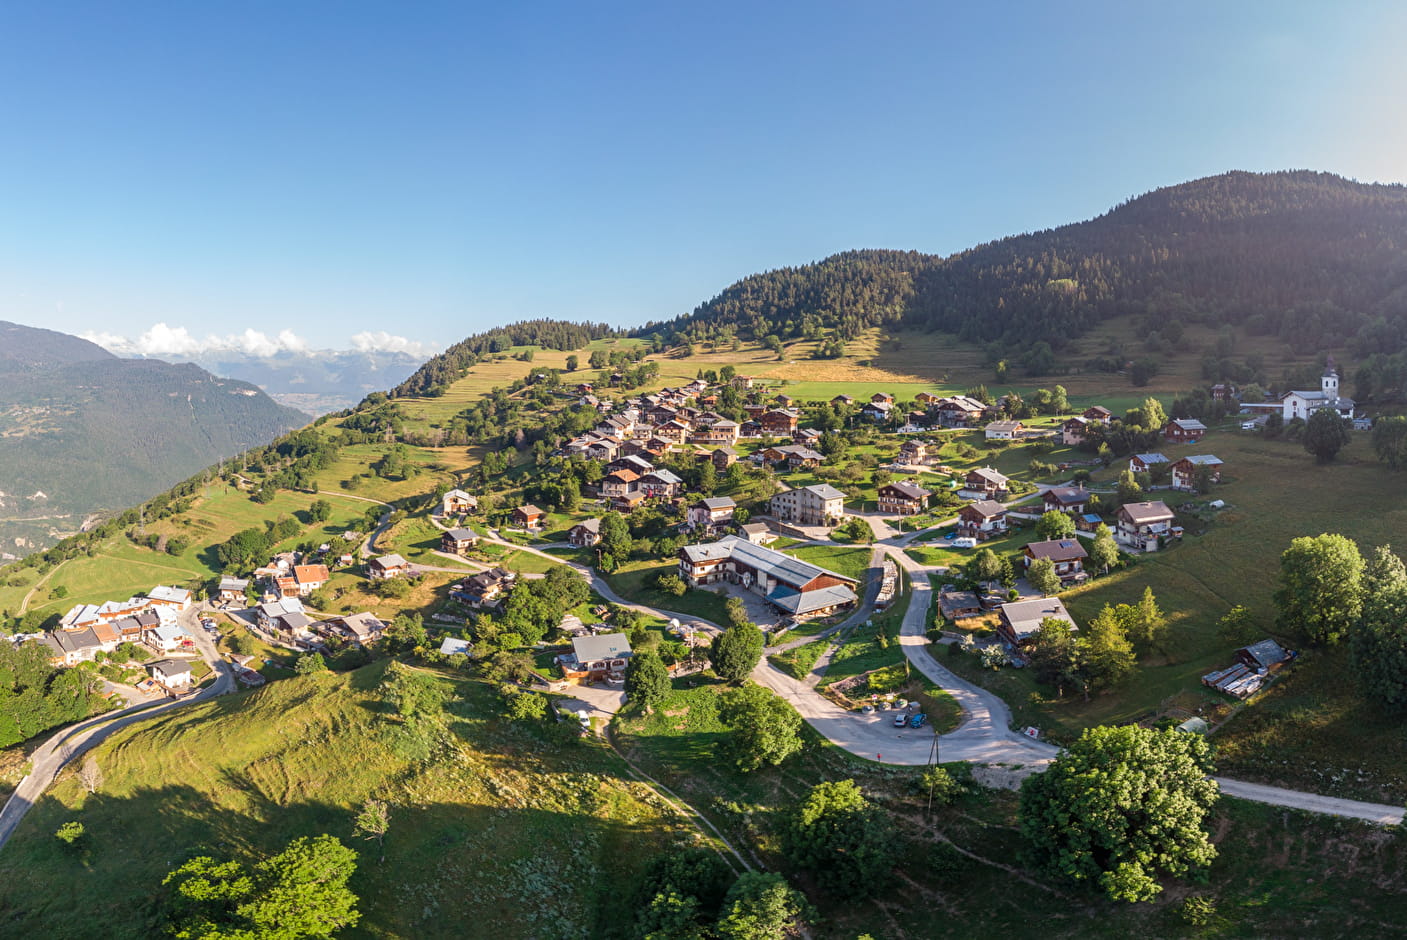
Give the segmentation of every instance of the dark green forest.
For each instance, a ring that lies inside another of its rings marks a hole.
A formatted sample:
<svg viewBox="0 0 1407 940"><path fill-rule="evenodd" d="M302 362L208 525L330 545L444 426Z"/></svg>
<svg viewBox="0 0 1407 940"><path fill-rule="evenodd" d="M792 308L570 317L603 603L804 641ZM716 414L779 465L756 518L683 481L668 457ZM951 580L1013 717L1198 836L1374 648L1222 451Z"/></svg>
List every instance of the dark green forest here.
<svg viewBox="0 0 1407 940"><path fill-rule="evenodd" d="M594 340L618 334L616 329L605 324L575 323L545 319L515 323L471 336L455 344L423 365L411 376L389 392L394 397L409 397L435 394L463 376L464 371L486 356L502 352L514 346L535 345L550 349L568 351L582 348Z"/></svg>
<svg viewBox="0 0 1407 940"><path fill-rule="evenodd" d="M746 340L852 338L868 327L883 326L951 332L968 341L1002 345L1013 357L1043 342L1057 353L1094 325L1116 316L1143 318L1149 323L1236 325L1253 334L1278 336L1300 353L1346 347L1360 363L1357 388L1366 394L1400 390L1407 375L1407 187L1359 184L1331 174L1298 171L1264 174L1236 172L1161 189L1125 202L1095 219L984 244L946 258L914 252L871 250L846 252L809 265L780 269L744 278L686 315L640 328L638 335L662 334L673 344L739 337Z"/></svg>

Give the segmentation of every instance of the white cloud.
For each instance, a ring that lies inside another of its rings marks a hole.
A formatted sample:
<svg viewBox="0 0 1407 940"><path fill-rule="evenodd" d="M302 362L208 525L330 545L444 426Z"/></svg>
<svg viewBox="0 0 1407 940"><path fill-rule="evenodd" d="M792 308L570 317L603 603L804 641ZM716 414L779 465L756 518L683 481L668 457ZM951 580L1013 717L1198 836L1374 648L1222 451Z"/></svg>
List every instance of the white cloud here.
<svg viewBox="0 0 1407 940"><path fill-rule="evenodd" d="M201 339L193 335L184 327L159 322L153 325L135 340L121 335L102 331L82 332L81 337L97 344L120 356L136 356L193 358L208 354L237 353L256 358L270 357L280 353L303 355L316 355L305 339L288 329L281 330L275 336L250 328L241 333L222 336L210 334ZM351 348L359 352L400 352L418 356L429 356L437 350L431 345L381 331L364 331L349 338Z"/></svg>
<svg viewBox="0 0 1407 940"><path fill-rule="evenodd" d="M383 351L388 352L399 352L422 356L431 355L436 350L431 345L403 337L390 334L384 331L365 331L354 335L350 339L353 348L361 352Z"/></svg>

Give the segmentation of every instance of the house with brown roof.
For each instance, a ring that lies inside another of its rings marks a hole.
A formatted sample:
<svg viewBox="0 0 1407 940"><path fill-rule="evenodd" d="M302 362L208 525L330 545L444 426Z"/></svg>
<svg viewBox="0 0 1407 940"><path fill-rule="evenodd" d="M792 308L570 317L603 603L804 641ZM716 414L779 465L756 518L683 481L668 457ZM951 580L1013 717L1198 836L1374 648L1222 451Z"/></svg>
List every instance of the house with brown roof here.
<svg viewBox="0 0 1407 940"><path fill-rule="evenodd" d="M539 528L545 523L546 513L541 509L531 504L525 504L514 509L511 514L512 522L517 526L529 529Z"/></svg>
<svg viewBox="0 0 1407 940"><path fill-rule="evenodd" d="M942 399L932 409L936 414L940 426L954 428L971 426L981 420L987 409L983 403L968 396L953 396Z"/></svg>
<svg viewBox="0 0 1407 940"><path fill-rule="evenodd" d="M516 583L516 573L506 568L497 567L469 577L452 587L450 591L450 597L477 609L496 607L502 598L511 591Z"/></svg>
<svg viewBox="0 0 1407 940"><path fill-rule="evenodd" d="M378 641L384 633L386 624L371 612L361 612L330 619L313 625L314 629L326 635L342 638L358 646L368 646Z"/></svg>
<svg viewBox="0 0 1407 940"><path fill-rule="evenodd" d="M1008 529L1008 509L1000 503L990 500L979 500L963 507L959 512L957 534L961 537L975 538L981 541L1005 534Z"/></svg>
<svg viewBox="0 0 1407 940"><path fill-rule="evenodd" d="M762 429L766 434L777 435L789 435L794 432L798 424L799 416L795 411L784 409L775 409L764 413L758 420Z"/></svg>
<svg viewBox="0 0 1407 940"><path fill-rule="evenodd" d="M905 481L894 481L878 488L878 510L882 513L893 513L899 515L913 515L926 511L928 498L932 495L930 491L911 482Z"/></svg>
<svg viewBox="0 0 1407 940"><path fill-rule="evenodd" d="M1048 560L1053 564L1055 572L1062 581L1083 581L1089 576L1083 569L1083 561L1087 556L1087 552L1078 538L1068 538L1029 543L1023 551L1025 568L1029 569L1032 563L1038 560Z"/></svg>
<svg viewBox="0 0 1407 940"><path fill-rule="evenodd" d="M600 494L609 500L637 491L640 475L631 470L621 469L608 474L602 479L600 486Z"/></svg>
<svg viewBox="0 0 1407 940"><path fill-rule="evenodd" d="M714 464L715 470L721 473L727 470L738 459L736 451L728 447L719 447L712 450L710 454L710 458Z"/></svg>
<svg viewBox="0 0 1407 940"><path fill-rule="evenodd" d="M1172 535L1174 512L1162 500L1123 504L1118 511L1116 519L1115 539L1140 551L1156 551L1163 540Z"/></svg>
<svg viewBox="0 0 1407 940"><path fill-rule="evenodd" d="M1066 420L1061 426L1062 443L1067 446L1074 446L1084 442L1088 434L1088 428L1091 422L1084 417L1076 416Z"/></svg>
<svg viewBox="0 0 1407 940"><path fill-rule="evenodd" d="M1112 419L1112 412L1108 409L1102 406L1094 405L1084 411L1081 416L1088 421L1095 422L1107 425Z"/></svg>
<svg viewBox="0 0 1407 940"><path fill-rule="evenodd" d="M898 458L900 463L908 465L923 465L928 461L930 445L926 442L912 439L904 442L899 451Z"/></svg>

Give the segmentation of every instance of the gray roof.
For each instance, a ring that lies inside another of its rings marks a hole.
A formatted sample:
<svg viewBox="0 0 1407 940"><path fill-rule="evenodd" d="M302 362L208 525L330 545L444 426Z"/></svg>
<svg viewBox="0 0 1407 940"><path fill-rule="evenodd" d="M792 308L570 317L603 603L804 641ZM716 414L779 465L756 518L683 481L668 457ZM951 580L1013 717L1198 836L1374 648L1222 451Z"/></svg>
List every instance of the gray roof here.
<svg viewBox="0 0 1407 940"><path fill-rule="evenodd" d="M219 590L224 591L229 590L243 592L247 587L250 581L229 577L221 577Z"/></svg>
<svg viewBox="0 0 1407 940"><path fill-rule="evenodd" d="M1148 453L1144 454L1137 454L1133 457L1146 465L1151 465L1169 462L1169 458L1159 453Z"/></svg>
<svg viewBox="0 0 1407 940"><path fill-rule="evenodd" d="M593 534L599 534L601 519L597 518L590 518L582 521L573 526L573 530L578 529L584 529Z"/></svg>
<svg viewBox="0 0 1407 940"><path fill-rule="evenodd" d="M1195 456L1188 456L1181 459L1194 465L1203 466L1218 466L1223 463L1220 459L1212 455L1197 455Z"/></svg>
<svg viewBox="0 0 1407 940"><path fill-rule="evenodd" d="M982 468L969 471L968 476L976 476L983 479L1003 487L1009 482L1009 478L997 471L991 468Z"/></svg>
<svg viewBox="0 0 1407 940"><path fill-rule="evenodd" d="M1174 512L1162 501L1150 501L1145 502L1124 504L1120 511L1128 516L1131 522L1136 525L1173 519Z"/></svg>
<svg viewBox="0 0 1407 940"><path fill-rule="evenodd" d="M828 575L847 582L856 583L856 579L844 576L804 561L752 543L734 536L728 536L708 545L686 546L681 550L689 561L696 563L704 561L728 559L738 560L757 570L764 572L771 578L798 588L821 575Z"/></svg>
<svg viewBox="0 0 1407 940"><path fill-rule="evenodd" d="M1266 639L1241 649L1260 665L1266 667L1282 662L1289 658L1289 654L1273 639Z"/></svg>
<svg viewBox="0 0 1407 940"><path fill-rule="evenodd" d="M165 676L189 675L192 671L189 661L167 659L150 663L146 667L154 672L158 670Z"/></svg>
<svg viewBox="0 0 1407 940"><path fill-rule="evenodd" d="M455 541L475 540L477 536L471 528L464 527L462 528L450 528L445 534Z"/></svg>
<svg viewBox="0 0 1407 940"><path fill-rule="evenodd" d="M711 497L701 499L699 503L709 511L736 508L736 503L732 498L726 497Z"/></svg>
<svg viewBox="0 0 1407 940"><path fill-rule="evenodd" d="M903 497L907 499L922 499L932 495L930 491L907 481L896 481L888 484L880 489L889 489L897 491Z"/></svg>
<svg viewBox="0 0 1407 940"><path fill-rule="evenodd" d="M631 648L627 637L622 632L574 638L572 643L577 662L584 663L601 660L625 658L631 655Z"/></svg>
<svg viewBox="0 0 1407 940"><path fill-rule="evenodd" d="M1190 418L1175 418L1170 421L1170 424L1175 424L1185 430L1207 430L1206 426L1198 420Z"/></svg>
<svg viewBox="0 0 1407 940"><path fill-rule="evenodd" d="M384 568L405 567L409 564L400 554L389 554L374 559L371 561Z"/></svg>
<svg viewBox="0 0 1407 940"><path fill-rule="evenodd" d="M646 475L664 483L674 485L682 484L683 480L671 471L667 469L656 469Z"/></svg>
<svg viewBox="0 0 1407 940"><path fill-rule="evenodd" d="M769 531L769 527L764 523L759 522L757 523L749 523L745 524L740 527L742 531L751 534L764 533Z"/></svg>
<svg viewBox="0 0 1407 940"><path fill-rule="evenodd" d="M286 630L290 632L297 632L303 630L313 623L312 619L304 613L295 611L283 614L278 618L281 622Z"/></svg>
<svg viewBox="0 0 1407 940"><path fill-rule="evenodd" d="M77 630L60 630L49 634L55 646L65 653L74 652L82 650L99 648L102 644L94 631L90 628L85 627Z"/></svg>
<svg viewBox="0 0 1407 940"><path fill-rule="evenodd" d="M804 489L822 499L845 499L845 494L830 484L821 483L804 487Z"/></svg>
<svg viewBox="0 0 1407 940"><path fill-rule="evenodd" d="M854 602L858 599L854 591L846 586L830 586L805 592L804 593L780 586L767 593L768 600L788 613L795 615L802 615L816 611Z"/></svg>
<svg viewBox="0 0 1407 940"><path fill-rule="evenodd" d="M1001 605L1001 615L1011 627L1018 640L1034 634L1040 627L1042 621L1047 618L1061 619L1069 622L1072 628L1079 630L1059 598L1034 598Z"/></svg>
<svg viewBox="0 0 1407 940"><path fill-rule="evenodd" d="M1046 491L1043 498L1050 498L1065 504L1074 504L1087 502L1090 492L1082 487L1056 487Z"/></svg>
<svg viewBox="0 0 1407 940"><path fill-rule="evenodd" d="M992 517L1007 512L1007 507L999 502L992 500L977 500L965 508L976 512L984 517Z"/></svg>

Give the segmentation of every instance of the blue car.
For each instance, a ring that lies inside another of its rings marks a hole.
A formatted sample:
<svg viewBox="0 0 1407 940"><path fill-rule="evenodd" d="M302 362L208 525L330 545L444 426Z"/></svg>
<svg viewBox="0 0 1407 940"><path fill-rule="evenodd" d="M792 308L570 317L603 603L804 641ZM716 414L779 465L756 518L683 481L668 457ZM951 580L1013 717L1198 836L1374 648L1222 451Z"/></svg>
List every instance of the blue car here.
<svg viewBox="0 0 1407 940"><path fill-rule="evenodd" d="M915 715L911 718L909 723L912 728L916 729L922 727L926 720L926 715L921 713Z"/></svg>

